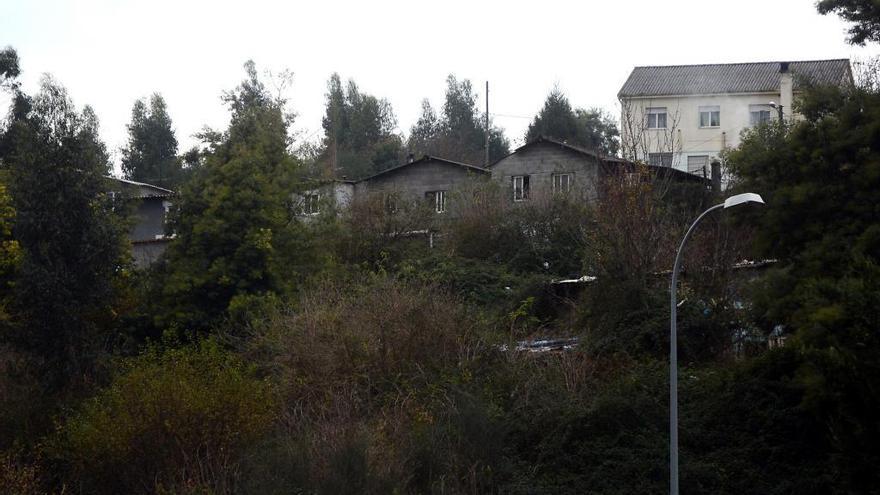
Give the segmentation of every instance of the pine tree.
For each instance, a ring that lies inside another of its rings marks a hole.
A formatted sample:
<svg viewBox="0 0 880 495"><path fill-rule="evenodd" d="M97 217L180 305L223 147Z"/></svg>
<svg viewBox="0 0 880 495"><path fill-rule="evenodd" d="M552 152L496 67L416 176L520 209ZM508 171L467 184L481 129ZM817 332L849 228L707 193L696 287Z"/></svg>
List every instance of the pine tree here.
<svg viewBox="0 0 880 495"><path fill-rule="evenodd" d="M599 109L573 109L568 99L560 89L554 88L548 96L542 108L529 126L525 137L526 141L531 141L540 136L547 137L573 145L596 151L605 155L615 156L619 150L619 133L616 125L611 118Z"/></svg>
<svg viewBox="0 0 880 495"><path fill-rule="evenodd" d="M557 140L576 144L580 139L577 117L568 99L558 88L554 88L547 97L542 108L529 126L526 135L526 141L531 141L540 136L552 138Z"/></svg>
<svg viewBox="0 0 880 495"><path fill-rule="evenodd" d="M127 144L122 150L122 169L127 179L149 183L172 189L181 177L181 163L177 156L177 143L165 102L161 95L157 93L151 96L148 106L144 99L137 100L133 106L131 122L128 126L129 139Z"/></svg>

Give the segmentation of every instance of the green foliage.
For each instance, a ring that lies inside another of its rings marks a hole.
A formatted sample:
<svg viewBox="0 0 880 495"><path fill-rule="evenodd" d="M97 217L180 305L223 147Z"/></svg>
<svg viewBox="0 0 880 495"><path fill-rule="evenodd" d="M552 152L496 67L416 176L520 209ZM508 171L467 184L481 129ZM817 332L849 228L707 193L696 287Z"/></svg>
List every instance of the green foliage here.
<svg viewBox="0 0 880 495"><path fill-rule="evenodd" d="M179 182L182 173L181 164L177 157L177 141L175 137L165 101L160 94L156 93L150 97L148 109L145 99L137 100L132 109L132 115L128 130L129 135L127 145L121 150L122 154L121 162L123 172L126 178L136 181L148 183L171 189Z"/></svg>
<svg viewBox="0 0 880 495"><path fill-rule="evenodd" d="M456 192L453 198L456 219L445 226L446 243L444 247L456 255L502 264L513 273L541 273L563 277L580 273L585 252L586 236L594 216L591 206L583 200L579 191L533 199L528 202L514 204L507 191L494 181L480 182Z"/></svg>
<svg viewBox="0 0 880 495"><path fill-rule="evenodd" d="M864 45L868 42L880 42L880 6L875 0L820 0L815 4L818 12L824 15L833 12L846 21L853 23L849 30L848 42L857 45Z"/></svg>
<svg viewBox="0 0 880 495"><path fill-rule="evenodd" d="M762 126L747 134L740 148L727 157L731 168L742 180L741 188L762 192L769 206L755 220L760 226L757 239L763 255L783 259L783 267L790 267L791 285L778 295L776 305L785 305L792 310L776 312L777 321L809 333L810 342L823 347L830 344L829 338L842 331L857 333L841 338L840 346L878 345L877 339L871 337L870 324L861 320L860 312L843 311L845 304L855 310L863 298L852 300L849 296L861 284L867 297L874 288L873 275L880 260L880 224L874 206L880 181L880 93L854 90L840 95L844 102L831 114L814 113L815 119L794 124L790 129L777 126Z"/></svg>
<svg viewBox="0 0 880 495"><path fill-rule="evenodd" d="M19 59L16 50L11 47L6 47L0 51L0 88L7 87L15 87L15 80L20 74Z"/></svg>
<svg viewBox="0 0 880 495"><path fill-rule="evenodd" d="M377 271L391 269L403 260L423 254L428 248L430 232L436 227L437 215L424 201L410 201L394 190L386 194L373 194L353 199L350 205L341 215L341 231L336 239L340 259L352 265L361 265Z"/></svg>
<svg viewBox="0 0 880 495"><path fill-rule="evenodd" d="M40 92L33 98L17 94L8 130L4 137L3 165L9 168L9 183L15 215L14 236L22 253L16 281L14 310L20 324L14 332L6 332L3 338L36 353L44 359L46 367L58 381L63 381L87 371L107 343L109 325L114 319L114 285L123 274L127 255L123 227L104 188L104 177L110 171L105 146L99 141L97 119L89 107L78 113L63 87L48 77L42 81Z"/></svg>
<svg viewBox="0 0 880 495"><path fill-rule="evenodd" d="M567 98L558 88L554 88L550 93L545 101L544 106L535 117L527 130L525 138L527 142L542 136L554 139L595 151L605 155L613 156L617 155L620 146L617 126L613 119L598 108L573 110Z"/></svg>
<svg viewBox="0 0 880 495"><path fill-rule="evenodd" d="M399 164L402 157L402 138L395 133L397 122L389 102L361 92L353 80L348 81L347 87L343 89L342 83L338 74L334 73L328 82L328 91L326 95L326 112L322 122L325 134L324 141L324 148L318 161L326 163L330 173L325 173L325 179L343 175L353 178L362 178Z"/></svg>
<svg viewBox="0 0 880 495"><path fill-rule="evenodd" d="M294 289L308 271L311 260L310 240L305 237L303 227L293 220L291 192L294 188L298 163L288 152L288 121L283 110L284 102L272 97L258 78L253 63L246 64L247 78L235 91L227 94L225 99L232 112L231 125L207 154L198 172L181 189L170 227L177 237L168 249L168 259L162 291L168 310L160 323L167 325L175 322L184 328L203 329L227 315L233 301L240 301L243 296L271 297Z"/></svg>
<svg viewBox="0 0 880 495"><path fill-rule="evenodd" d="M806 389L803 405L825 423L830 444L836 452L834 466L847 486L864 487L876 484L876 476L869 467L880 459L880 423L870 411L878 407L874 391L879 384L880 368L876 308L880 298L880 227L876 208L880 178L880 93L870 88L823 88L806 93L802 105L810 119L794 123L789 127L763 126L745 135L741 147L729 155L729 165L742 181L740 187L761 192L769 205L760 217L749 220L759 225L758 238L763 256L780 258L779 266L756 290L755 309L758 321L768 328L781 323L794 337L793 343L804 354L798 368L798 378ZM836 108L827 107L827 101L838 101Z"/></svg>
<svg viewBox="0 0 880 495"><path fill-rule="evenodd" d="M398 273L405 278L438 285L466 301L486 309L494 309L508 306L515 298L511 290L516 289L519 294L524 279L506 270L504 266L494 262L451 255L441 252L436 252L428 256L407 260L400 265Z"/></svg>
<svg viewBox="0 0 880 495"><path fill-rule="evenodd" d="M447 78L447 88L441 117L438 119L429 102L425 99L422 104L422 114L411 130L408 148L414 155L428 154L471 164L483 165L486 160L486 131L485 115L481 115L477 104L478 96L474 91L471 82L466 79L460 82L451 73ZM489 163L493 162L508 154L510 145L502 130L492 125L490 120L489 130Z"/></svg>
<svg viewBox="0 0 880 495"><path fill-rule="evenodd" d="M485 479L482 469L470 472L494 443L486 414L475 397L458 392L475 377L476 359L483 347L478 332L480 320L436 286L399 282L389 277L377 276L344 283L327 283L304 297L295 308L280 311L254 327L254 334L247 344L247 356L264 367L278 382L286 403L282 416L288 419L265 447L269 453L255 453L254 476L265 476L264 462L281 475L280 486L257 478L250 481L262 492L276 493L284 486L317 493L358 493L431 492L443 488L460 493L471 482L482 483Z"/></svg>
<svg viewBox="0 0 880 495"><path fill-rule="evenodd" d="M21 250L19 244L12 236L12 225L15 216L15 212L3 178L5 174L0 171L0 331L5 332L7 327L10 323L10 315L8 311L11 301L13 285L21 259Z"/></svg>
<svg viewBox="0 0 880 495"><path fill-rule="evenodd" d="M124 361L109 386L83 405L61 428L51 448L57 460L70 470L71 481L87 493L151 493L163 489L174 493L201 488L210 493L234 493L239 474L238 466L243 452L266 432L273 419L275 396L269 384L254 377L252 370L235 356L223 350L212 340L174 350L149 349L141 356Z"/></svg>

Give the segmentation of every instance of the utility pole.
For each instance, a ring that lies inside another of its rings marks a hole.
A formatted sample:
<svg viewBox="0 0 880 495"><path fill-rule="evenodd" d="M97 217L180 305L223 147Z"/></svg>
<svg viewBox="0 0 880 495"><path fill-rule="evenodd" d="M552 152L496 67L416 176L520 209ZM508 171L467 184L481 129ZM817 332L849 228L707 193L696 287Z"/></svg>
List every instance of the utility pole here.
<svg viewBox="0 0 880 495"><path fill-rule="evenodd" d="M489 83L490 82L486 81L486 100L485 123L485 166L488 167L489 163L489 142L490 138L489 117Z"/></svg>

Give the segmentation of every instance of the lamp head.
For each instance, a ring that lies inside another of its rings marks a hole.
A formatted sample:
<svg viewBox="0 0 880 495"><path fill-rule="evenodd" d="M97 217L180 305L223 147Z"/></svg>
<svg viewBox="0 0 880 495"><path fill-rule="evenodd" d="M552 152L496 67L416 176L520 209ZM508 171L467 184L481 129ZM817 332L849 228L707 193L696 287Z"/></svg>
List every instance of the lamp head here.
<svg viewBox="0 0 880 495"><path fill-rule="evenodd" d="M774 101L770 101L768 104L770 107L775 109L779 107L779 105Z"/></svg>
<svg viewBox="0 0 880 495"><path fill-rule="evenodd" d="M724 207L725 209L740 205L746 203L752 203L765 204L765 203L760 195L755 193L743 193L727 198L724 202Z"/></svg>

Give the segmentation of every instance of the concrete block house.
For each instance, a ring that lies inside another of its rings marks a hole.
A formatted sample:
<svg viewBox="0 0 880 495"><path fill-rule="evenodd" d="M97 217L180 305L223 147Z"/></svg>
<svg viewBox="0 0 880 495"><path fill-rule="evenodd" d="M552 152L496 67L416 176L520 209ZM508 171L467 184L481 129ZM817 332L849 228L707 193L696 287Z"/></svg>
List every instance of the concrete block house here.
<svg viewBox="0 0 880 495"><path fill-rule="evenodd" d="M319 182L305 192L297 195L295 200L301 204L300 211L302 216L315 215L350 205L352 201L381 196L392 207L394 202L403 202L426 201L437 215L451 216L451 206L455 191L476 180L487 179L490 175L489 171L480 167L437 157L426 155L419 159L410 159L405 163L357 181L337 180Z"/></svg>
<svg viewBox="0 0 880 495"><path fill-rule="evenodd" d="M629 173L634 171L635 164L619 158L603 156L595 152L549 138L540 136L534 140L522 146L489 166L493 179L509 190L510 198L513 202L522 202L546 198L556 194L576 194L588 202L595 202L601 194L602 181L613 174ZM686 174L674 169L667 169L648 165L649 170L653 173L658 173L675 180L690 182L700 182L701 178Z"/></svg>
<svg viewBox="0 0 880 495"><path fill-rule="evenodd" d="M421 200L427 201L437 214L445 214L449 212L454 192L475 180L487 178L491 175L488 170L476 166L437 157L427 155L417 160L410 160L399 166L391 168L357 182L354 189L355 195L361 197L372 195L394 196L402 200L416 201Z"/></svg>
<svg viewBox="0 0 880 495"><path fill-rule="evenodd" d="M131 242L133 259L136 267L141 268L147 267L159 258L166 249L171 237L166 235L166 221L167 215L172 205L173 191L157 186L108 176L108 189L111 195L127 203L133 203L133 221L128 236Z"/></svg>

